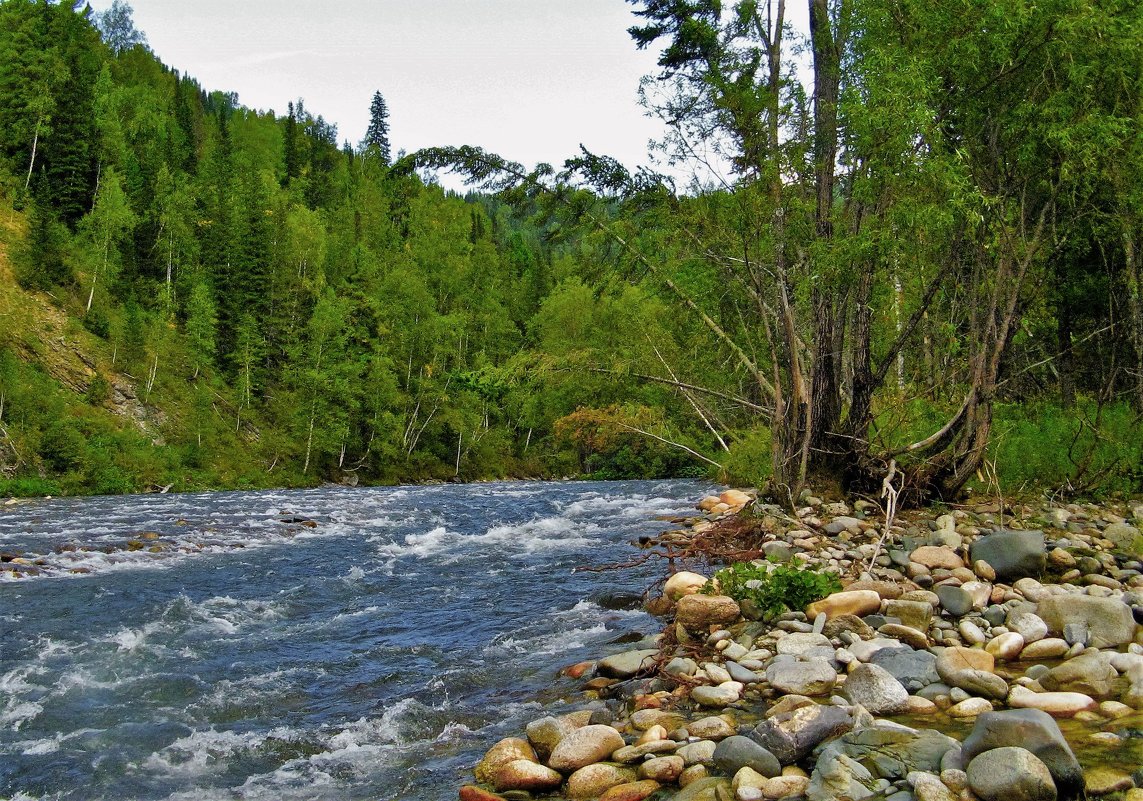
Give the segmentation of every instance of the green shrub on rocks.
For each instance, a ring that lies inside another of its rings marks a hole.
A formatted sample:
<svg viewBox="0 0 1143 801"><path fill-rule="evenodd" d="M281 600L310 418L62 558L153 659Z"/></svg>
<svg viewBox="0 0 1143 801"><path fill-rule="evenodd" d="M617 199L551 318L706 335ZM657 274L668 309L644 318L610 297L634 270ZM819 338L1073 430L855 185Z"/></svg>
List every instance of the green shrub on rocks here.
<svg viewBox="0 0 1143 801"><path fill-rule="evenodd" d="M837 574L801 564L779 564L775 561L735 563L718 571L713 578L700 592L709 595L717 592L729 596L742 605L752 606L766 617L773 617L787 610L802 610L809 604L843 589Z"/></svg>

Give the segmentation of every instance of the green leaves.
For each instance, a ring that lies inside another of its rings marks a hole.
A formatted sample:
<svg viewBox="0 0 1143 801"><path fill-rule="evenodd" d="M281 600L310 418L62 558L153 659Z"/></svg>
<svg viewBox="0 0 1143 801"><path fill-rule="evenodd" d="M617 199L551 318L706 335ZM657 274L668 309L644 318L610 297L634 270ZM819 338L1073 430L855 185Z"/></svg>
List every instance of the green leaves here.
<svg viewBox="0 0 1143 801"><path fill-rule="evenodd" d="M740 603L749 602L767 617L773 617L786 611L801 611L809 604L843 589L837 574L796 563L790 565L768 562L739 562L718 571L713 578L701 591L705 594L721 593L730 596Z"/></svg>

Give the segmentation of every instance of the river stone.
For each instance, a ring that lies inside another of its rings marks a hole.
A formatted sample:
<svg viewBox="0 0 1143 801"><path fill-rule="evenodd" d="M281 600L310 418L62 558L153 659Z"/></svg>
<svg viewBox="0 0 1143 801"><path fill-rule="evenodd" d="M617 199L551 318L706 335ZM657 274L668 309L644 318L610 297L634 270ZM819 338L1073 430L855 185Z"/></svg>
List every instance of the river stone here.
<svg viewBox="0 0 1143 801"><path fill-rule="evenodd" d="M928 602L911 600L887 600L885 604L885 616L898 618L901 624L923 632L929 627L933 614L933 607Z"/></svg>
<svg viewBox="0 0 1143 801"><path fill-rule="evenodd" d="M917 801L957 801L957 797L942 781L938 776L925 772L913 772L907 777L913 789L913 793Z"/></svg>
<svg viewBox="0 0 1143 801"><path fill-rule="evenodd" d="M527 738L535 750L540 761L546 760L560 740L568 734L584 724L569 717L557 717L548 716L531 722L527 724L526 729Z"/></svg>
<svg viewBox="0 0 1143 801"><path fill-rule="evenodd" d="M723 777L709 777L697 778L686 784L680 792L671 797L671 801L725 801L733 796L729 780Z"/></svg>
<svg viewBox="0 0 1143 801"><path fill-rule="evenodd" d="M611 760L622 764L631 764L639 761L648 756L669 753L676 751L680 744L674 740L663 739L644 742L634 745L624 746L615 750L611 755Z"/></svg>
<svg viewBox="0 0 1143 801"><path fill-rule="evenodd" d="M1134 639L1136 626L1130 607L1119 598L1103 598L1077 594L1052 595L1038 604L1037 613L1054 635L1062 635L1066 626L1080 624L1087 627L1087 644L1097 648L1113 648L1129 643Z"/></svg>
<svg viewBox="0 0 1143 801"><path fill-rule="evenodd" d="M690 694L691 699L702 706L711 707L725 707L739 700L743 689L742 683L734 681L728 681L715 686L698 686L691 689Z"/></svg>
<svg viewBox="0 0 1143 801"><path fill-rule="evenodd" d="M500 740L489 749L477 765L474 771L476 779L483 783L492 784L495 776L499 769L510 762L522 759L537 762L537 755L529 741L513 737Z"/></svg>
<svg viewBox="0 0 1143 801"><path fill-rule="evenodd" d="M851 730L855 724L850 710L841 706L821 705L811 702L809 704L770 715L753 729L748 736L757 742L776 757L781 764L789 765L800 761L822 742Z"/></svg>
<svg viewBox="0 0 1143 801"><path fill-rule="evenodd" d="M1085 773L1085 780L1086 790L1089 796L1101 796L1128 790L1134 787L1134 781L1130 775L1109 766L1092 766Z"/></svg>
<svg viewBox="0 0 1143 801"><path fill-rule="evenodd" d="M694 594L707 583L708 579L700 574L688 571L680 571L670 576L665 583L663 593L669 599L676 602L686 595Z"/></svg>
<svg viewBox="0 0 1143 801"><path fill-rule="evenodd" d="M1002 580L1014 580L1028 576L1036 576L1043 573L1046 561L1045 537L1043 531L996 530L989 534L978 538L971 545L971 558L974 562L978 560L986 562L995 573L995 577Z"/></svg>
<svg viewBox="0 0 1143 801"><path fill-rule="evenodd" d="M643 801L658 791L661 787L660 783L654 780L640 780L611 788L599 797L599 801Z"/></svg>
<svg viewBox="0 0 1143 801"><path fill-rule="evenodd" d="M744 766L735 773L732 780L732 788L735 794L736 801L760 801L765 797L762 789L768 779L748 766Z"/></svg>
<svg viewBox="0 0 1143 801"><path fill-rule="evenodd" d="M533 761L525 759L516 759L505 764L496 771L492 783L498 792L514 790L535 791L543 792L557 789L563 782L563 776L557 771Z"/></svg>
<svg viewBox="0 0 1143 801"><path fill-rule="evenodd" d="M877 781L868 770L853 758L841 753L824 753L817 761L804 794L809 801L835 801L839 799L849 799L849 801L860 801L873 796Z"/></svg>
<svg viewBox="0 0 1143 801"><path fill-rule="evenodd" d="M637 777L635 769L609 763L600 762L584 766L571 774L563 791L564 795L571 799L595 799L613 786L635 781Z"/></svg>
<svg viewBox="0 0 1143 801"><path fill-rule="evenodd" d="M874 715L895 714L903 711L907 707L909 694L905 688L889 671L875 664L869 663L859 665L849 673L841 689L841 695L854 704L859 704Z"/></svg>
<svg viewBox="0 0 1143 801"><path fill-rule="evenodd" d="M806 792L810 780L808 776L790 774L767 779L762 788L764 797L769 801L777 801L777 799L796 798L803 796Z"/></svg>
<svg viewBox="0 0 1143 801"><path fill-rule="evenodd" d="M936 569L940 568L951 570L965 567L963 559L955 553L952 548L945 546L926 545L917 548L910 553L910 561L920 564L930 569Z"/></svg>
<svg viewBox="0 0 1143 801"><path fill-rule="evenodd" d="M659 724L669 731L685 723L685 719L681 714L660 709L650 708L637 710L631 714L631 723L638 731L645 731Z"/></svg>
<svg viewBox="0 0 1143 801"><path fill-rule="evenodd" d="M713 625L721 626L733 623L740 617L741 611L734 599L724 595L711 595L693 594L681 597L676 606L676 621L680 623L688 630L694 632L705 632Z"/></svg>
<svg viewBox="0 0 1143 801"><path fill-rule="evenodd" d="M863 640L873 639L876 634L875 630L859 617L849 614L841 614L828 619L825 624L821 633L830 639L839 638L846 633L851 633Z"/></svg>
<svg viewBox="0 0 1143 801"><path fill-rule="evenodd" d="M1117 677L1117 673L1110 663L1107 653L1091 649L1053 668L1046 674L1038 679L1044 689L1050 691L1071 691L1102 699L1110 697L1113 691L1113 683Z"/></svg>
<svg viewBox="0 0 1143 801"><path fill-rule="evenodd" d="M847 648L859 661L866 662L872 661L873 655L882 649L901 650L904 646L899 640L886 637L877 637L873 639L853 642Z"/></svg>
<svg viewBox="0 0 1143 801"><path fill-rule="evenodd" d="M690 736L701 739L720 740L735 734L737 729L725 718L720 716L708 716L686 724L686 729Z"/></svg>
<svg viewBox="0 0 1143 801"><path fill-rule="evenodd" d="M1075 692L1036 692L1015 684L1010 690L1007 700L1008 705L1015 709L1029 708L1041 710L1057 717L1070 717L1082 712L1098 709L1098 702L1090 696Z"/></svg>
<svg viewBox="0 0 1143 801"><path fill-rule="evenodd" d="M1047 624L1036 614L1024 611L1009 616L1005 625L1012 631L1019 633L1027 644L1039 641L1047 637L1049 630Z"/></svg>
<svg viewBox="0 0 1143 801"><path fill-rule="evenodd" d="M1137 527L1124 523L1112 523L1101 532L1104 539L1110 540L1116 549L1135 554L1143 553L1141 546L1143 535Z"/></svg>
<svg viewBox="0 0 1143 801"><path fill-rule="evenodd" d="M684 759L685 764L688 766L700 764L709 766L713 764L713 757L716 746L715 742L708 740L701 740L681 747L675 753Z"/></svg>
<svg viewBox="0 0 1143 801"><path fill-rule="evenodd" d="M732 680L730 673L721 665L711 662L703 664L703 671L713 684L721 684Z"/></svg>
<svg viewBox="0 0 1143 801"><path fill-rule="evenodd" d="M675 657L664 667L664 672L671 676L680 677L687 677L694 676L698 669L698 665L695 660L684 657Z"/></svg>
<svg viewBox="0 0 1143 801"><path fill-rule="evenodd" d="M1008 686L1004 679L991 672L995 666L995 658L984 650L955 647L947 647L937 656L936 669L942 681L953 687L958 687L978 696L999 700L1003 700L1008 694Z"/></svg>
<svg viewBox="0 0 1143 801"><path fill-rule="evenodd" d="M774 662L766 669L766 679L773 688L782 692L810 696L819 696L828 695L833 689L837 680L837 674L831 665L825 662L816 660L807 662Z"/></svg>
<svg viewBox="0 0 1143 801"><path fill-rule="evenodd" d="M1036 709L1014 709L986 713L977 718L973 730L963 742L962 751L963 758L969 761L980 754L1000 747L1018 745L1031 751L1046 765L1052 776L1062 798L1072 798L1082 794L1084 786L1083 770L1055 721L1047 712Z"/></svg>
<svg viewBox="0 0 1143 801"><path fill-rule="evenodd" d="M763 677L753 671L746 668L734 661L727 661L724 665L732 680L744 684L749 684L756 683L763 680Z"/></svg>
<svg viewBox="0 0 1143 801"><path fill-rule="evenodd" d="M1020 659L1024 661L1032 661L1062 657L1070 649L1067 641L1061 638L1046 638L1027 644L1021 652Z"/></svg>
<svg viewBox="0 0 1143 801"><path fill-rule="evenodd" d="M676 755L651 758L643 763L638 767L638 778L645 779L651 779L663 783L672 783L678 780L685 767L684 759Z"/></svg>
<svg viewBox="0 0 1143 801"><path fill-rule="evenodd" d="M885 648L877 651L870 657L869 662L886 670L912 694L928 685L936 683L941 680L935 669L936 657L932 652L900 648Z"/></svg>
<svg viewBox="0 0 1143 801"><path fill-rule="evenodd" d="M749 767L767 778L773 777L781 774L781 765L776 757L756 741L744 736L734 735L719 742L713 754L713 761L716 766L728 775L732 776L743 767Z"/></svg>
<svg viewBox="0 0 1143 801"><path fill-rule="evenodd" d="M929 643L927 634L921 630L907 625L891 623L886 623L878 628L878 633L896 639L912 648L922 650L928 647Z"/></svg>
<svg viewBox="0 0 1143 801"><path fill-rule="evenodd" d="M967 768L967 772L970 788L982 801L1057 801L1057 791L1048 768L1031 751L1018 747L1001 747L983 753L971 760Z"/></svg>
<svg viewBox="0 0 1143 801"><path fill-rule="evenodd" d="M463 785L459 791L459 801L505 801L504 796L494 793L473 785Z"/></svg>
<svg viewBox="0 0 1143 801"><path fill-rule="evenodd" d="M941 608L954 617L961 617L973 609L973 596L961 586L953 585L939 585L934 588L940 602Z"/></svg>
<svg viewBox="0 0 1143 801"><path fill-rule="evenodd" d="M955 704L945 711L950 718L970 718L975 717L993 710L992 703L985 698L969 697Z"/></svg>
<svg viewBox="0 0 1143 801"><path fill-rule="evenodd" d="M956 741L934 730L914 730L903 726L883 725L854 730L831 741L821 748L806 796L815 801L831 801L848 795L854 799L871 797L879 779L892 781L905 779L909 773L916 771L935 773L940 771L942 760L947 752L957 747Z"/></svg>
<svg viewBox="0 0 1143 801"><path fill-rule="evenodd" d="M620 679L629 679L639 674L653 669L660 653L657 649L640 649L612 655L605 658L599 662L597 670L603 676Z"/></svg>
<svg viewBox="0 0 1143 801"><path fill-rule="evenodd" d="M1023 636L1016 632L1005 632L995 637L986 644L985 650L999 661L1012 661L1018 658L1025 644Z"/></svg>
<svg viewBox="0 0 1143 801"><path fill-rule="evenodd" d="M814 648L824 647L833 649L829 639L823 635L810 632L795 632L787 635L778 640L776 648L778 654L795 655L801 655Z"/></svg>
<svg viewBox="0 0 1143 801"><path fill-rule="evenodd" d="M622 735L614 728L604 725L588 725L571 732L557 744L548 761L549 766L556 770L567 772L573 772L587 765L606 760L612 753L625 745Z"/></svg>
<svg viewBox="0 0 1143 801"><path fill-rule="evenodd" d="M860 617L876 612L880 609L881 597L875 590L853 590L835 593L825 598L808 605L804 611L809 619L815 619L819 613L825 613L828 619L841 615L849 614Z"/></svg>

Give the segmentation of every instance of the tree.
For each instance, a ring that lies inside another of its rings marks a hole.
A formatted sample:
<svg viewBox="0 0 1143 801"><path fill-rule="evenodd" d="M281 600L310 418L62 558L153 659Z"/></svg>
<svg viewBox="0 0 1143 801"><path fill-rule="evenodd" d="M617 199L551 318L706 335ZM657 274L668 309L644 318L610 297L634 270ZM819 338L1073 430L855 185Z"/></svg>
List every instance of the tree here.
<svg viewBox="0 0 1143 801"><path fill-rule="evenodd" d="M103 172L96 198L94 209L84 220L82 225L94 251L94 258L91 268L90 286L85 310L90 312L100 277L106 285L116 276L120 261L119 245L128 237L136 219L123 189L121 177L113 167L107 167Z"/></svg>
<svg viewBox="0 0 1143 801"><path fill-rule="evenodd" d="M136 46L147 47L147 39L144 33L136 29L133 19L133 9L130 4L121 0L114 0L110 8L95 15L95 22L102 35L103 40L116 56Z"/></svg>
<svg viewBox="0 0 1143 801"><path fill-rule="evenodd" d="M389 164L391 160L389 133L389 114L386 102L380 91L376 91L373 97L370 108L370 122L364 139L362 143L362 150L368 153L372 151L381 159L384 164Z"/></svg>

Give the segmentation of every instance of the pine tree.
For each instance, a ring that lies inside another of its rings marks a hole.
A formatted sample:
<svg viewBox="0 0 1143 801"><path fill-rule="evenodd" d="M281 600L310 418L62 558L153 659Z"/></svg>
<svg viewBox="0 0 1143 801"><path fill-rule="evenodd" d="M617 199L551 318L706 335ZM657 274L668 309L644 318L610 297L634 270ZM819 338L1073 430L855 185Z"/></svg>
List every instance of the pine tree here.
<svg viewBox="0 0 1143 801"><path fill-rule="evenodd" d="M370 110L371 117L369 126L362 144L362 150L368 152L373 148L385 164L390 164L391 156L389 136L389 114L386 103L380 91L376 91L373 97Z"/></svg>

